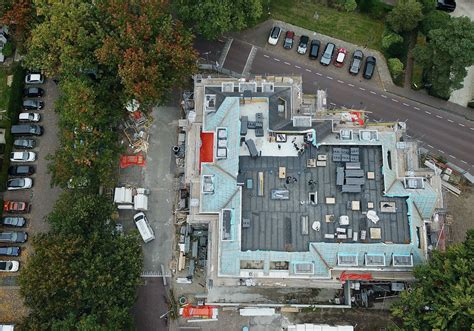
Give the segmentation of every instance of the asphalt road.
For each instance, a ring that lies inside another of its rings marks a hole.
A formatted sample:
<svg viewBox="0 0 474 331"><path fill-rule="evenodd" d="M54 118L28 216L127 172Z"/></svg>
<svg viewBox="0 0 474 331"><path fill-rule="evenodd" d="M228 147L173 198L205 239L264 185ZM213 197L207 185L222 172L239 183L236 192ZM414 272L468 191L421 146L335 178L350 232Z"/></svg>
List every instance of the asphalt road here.
<svg viewBox="0 0 474 331"><path fill-rule="evenodd" d="M344 80L348 74L344 71L336 75L328 68L321 66L316 60L314 65L308 65L296 54L289 53L287 58L260 48L259 47L250 69L251 74L294 74L303 76L303 91L313 95L318 88L327 90L330 106L343 106L370 111L368 115L370 120L397 121L403 121L407 123L408 135L414 139L419 140L423 147L436 155L441 155L449 161L469 171L474 167L474 124L459 116L412 101L386 92L363 80L356 82L348 77ZM233 70L245 66L250 47L231 47L224 62L224 68ZM222 43L214 45L208 44L196 48L201 52L212 49L214 53L218 53ZM243 43L239 42L239 46Z"/></svg>

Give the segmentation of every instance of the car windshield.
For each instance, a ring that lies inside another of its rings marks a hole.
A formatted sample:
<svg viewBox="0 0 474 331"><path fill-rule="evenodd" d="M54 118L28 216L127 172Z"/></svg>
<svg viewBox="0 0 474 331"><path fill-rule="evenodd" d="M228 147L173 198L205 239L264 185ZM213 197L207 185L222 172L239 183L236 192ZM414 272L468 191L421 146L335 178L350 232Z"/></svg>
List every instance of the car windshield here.
<svg viewBox="0 0 474 331"><path fill-rule="evenodd" d="M344 60L345 54L343 53L339 53L337 59L338 62L342 62Z"/></svg>
<svg viewBox="0 0 474 331"><path fill-rule="evenodd" d="M279 28L274 28L272 32L272 38L277 38L279 33Z"/></svg>

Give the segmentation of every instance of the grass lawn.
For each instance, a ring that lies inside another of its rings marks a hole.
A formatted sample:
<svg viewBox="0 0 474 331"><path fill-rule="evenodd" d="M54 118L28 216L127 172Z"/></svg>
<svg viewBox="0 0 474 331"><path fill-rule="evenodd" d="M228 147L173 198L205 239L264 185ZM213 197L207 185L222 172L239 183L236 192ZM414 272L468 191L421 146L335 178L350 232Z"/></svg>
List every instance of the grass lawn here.
<svg viewBox="0 0 474 331"><path fill-rule="evenodd" d="M10 93L10 87L7 86L7 79L8 73L7 69L4 68L0 68L0 110L6 110L8 104Z"/></svg>
<svg viewBox="0 0 474 331"><path fill-rule="evenodd" d="M381 41L385 23L381 20L376 20L371 18L367 15L354 12L350 13L337 11L324 5L315 3L309 0L295 0L291 1L285 0L273 0L271 3L271 17L275 19L283 21L326 35L349 42L381 51ZM316 11L319 16L317 20L313 17Z"/></svg>

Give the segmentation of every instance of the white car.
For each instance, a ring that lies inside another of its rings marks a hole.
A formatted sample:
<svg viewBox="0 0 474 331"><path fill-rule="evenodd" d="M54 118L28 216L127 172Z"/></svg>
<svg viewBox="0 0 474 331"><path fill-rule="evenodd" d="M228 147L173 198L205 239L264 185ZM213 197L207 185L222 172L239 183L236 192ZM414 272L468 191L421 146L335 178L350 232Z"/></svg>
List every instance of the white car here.
<svg viewBox="0 0 474 331"><path fill-rule="evenodd" d="M41 115L37 113L27 112L23 112L19 114L19 121L24 122L39 122L41 119Z"/></svg>
<svg viewBox="0 0 474 331"><path fill-rule="evenodd" d="M36 153L34 152L12 152L10 155L10 161L15 162L32 162L36 160Z"/></svg>
<svg viewBox="0 0 474 331"><path fill-rule="evenodd" d="M0 272L17 272L19 269L19 262L17 261L0 261Z"/></svg>
<svg viewBox="0 0 474 331"><path fill-rule="evenodd" d="M36 73L32 73L25 76L25 83L28 84L43 84L44 82L44 77L42 74Z"/></svg>
<svg viewBox="0 0 474 331"><path fill-rule="evenodd" d="M32 187L33 185L33 180L30 178L24 177L26 178L16 178L8 180L7 185L7 190L15 190L28 189Z"/></svg>
<svg viewBox="0 0 474 331"><path fill-rule="evenodd" d="M278 27L276 26L272 28L268 41L269 44L271 45L275 45L277 44L281 33L281 29Z"/></svg>

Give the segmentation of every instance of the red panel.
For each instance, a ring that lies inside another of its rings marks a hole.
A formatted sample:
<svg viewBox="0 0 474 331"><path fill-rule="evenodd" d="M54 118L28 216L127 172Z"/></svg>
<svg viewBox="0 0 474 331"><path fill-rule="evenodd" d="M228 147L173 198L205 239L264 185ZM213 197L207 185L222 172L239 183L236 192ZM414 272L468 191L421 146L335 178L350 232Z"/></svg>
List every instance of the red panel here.
<svg viewBox="0 0 474 331"><path fill-rule="evenodd" d="M357 273L346 273L345 271L341 273L340 278L341 281L352 280L371 280L373 279L371 273L365 273L361 274Z"/></svg>
<svg viewBox="0 0 474 331"><path fill-rule="evenodd" d="M200 157L200 163L209 163L214 161L213 156L214 158L214 133L212 132L201 132L200 136L201 140Z"/></svg>

